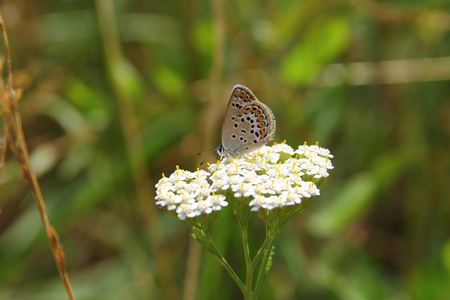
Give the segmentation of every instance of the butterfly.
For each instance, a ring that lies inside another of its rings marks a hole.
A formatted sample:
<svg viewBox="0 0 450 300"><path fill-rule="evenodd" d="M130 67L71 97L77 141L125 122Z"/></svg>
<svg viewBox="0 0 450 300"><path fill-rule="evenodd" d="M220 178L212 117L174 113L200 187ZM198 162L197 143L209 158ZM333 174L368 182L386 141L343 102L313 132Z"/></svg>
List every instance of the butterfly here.
<svg viewBox="0 0 450 300"><path fill-rule="evenodd" d="M273 138L276 128L275 118L272 112L268 106L258 100L249 88L240 84L238 84L233 87L225 113L222 125L222 145L215 148L219 156L232 158L241 157L263 146Z"/></svg>

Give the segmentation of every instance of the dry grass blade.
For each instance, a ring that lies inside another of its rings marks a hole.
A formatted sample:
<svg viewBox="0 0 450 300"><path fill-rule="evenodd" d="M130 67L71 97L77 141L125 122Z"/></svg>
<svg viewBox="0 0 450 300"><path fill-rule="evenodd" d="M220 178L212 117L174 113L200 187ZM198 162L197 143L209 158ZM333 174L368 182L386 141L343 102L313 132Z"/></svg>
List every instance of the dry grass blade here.
<svg viewBox="0 0 450 300"><path fill-rule="evenodd" d="M3 130L0 136L0 190L1 188L1 176L2 172L5 162L6 152L8 145L7 146L6 130L4 127ZM3 88L5 85L5 83L3 79L3 70L6 59L5 57L1 56L1 52L0 55L0 88L3 96ZM3 20L0 24L2 32L5 32L3 26ZM1 119L3 115L2 112L3 110L1 108L0 113L0 117ZM5 40L5 46L7 46L7 42ZM8 59L8 63L10 61L9 57ZM3 97L0 98L3 99Z"/></svg>
<svg viewBox="0 0 450 300"><path fill-rule="evenodd" d="M23 178L30 187L37 205L45 230L47 234L56 263L67 293L70 299L75 299L74 295L65 266L65 254L56 231L50 224L46 211L45 204L37 178L32 168L27 147L22 128L21 118L17 108L22 95L21 90L14 90L12 86L12 80L11 63L8 40L3 18L0 11L0 30L2 31L5 48L6 56L3 61L7 66L7 73L8 75L6 83L3 79L3 68L4 64L0 65L0 116L3 120L4 127L3 138L0 145L0 172L4 162L6 149L7 145L19 162Z"/></svg>
<svg viewBox="0 0 450 300"><path fill-rule="evenodd" d="M0 137L0 191L1 189L1 176L2 172L5 162L6 151L7 147L6 130L4 130Z"/></svg>

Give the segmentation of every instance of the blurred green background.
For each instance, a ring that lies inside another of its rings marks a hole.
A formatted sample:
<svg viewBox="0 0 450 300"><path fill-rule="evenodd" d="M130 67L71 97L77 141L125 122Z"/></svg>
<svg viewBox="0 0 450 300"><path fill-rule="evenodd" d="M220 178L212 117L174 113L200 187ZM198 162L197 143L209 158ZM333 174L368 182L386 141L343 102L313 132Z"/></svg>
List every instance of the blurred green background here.
<svg viewBox="0 0 450 300"><path fill-rule="evenodd" d="M187 228L154 207L155 185L162 173L171 174L177 165L193 172L201 159L195 155L208 147L220 144L221 121L233 84L243 83L274 111L277 122L276 143L285 140L292 146L319 143L334 154L334 169L307 211L291 219L277 241L273 266L260 299L450 299L450 2L446 0L421 1L329 0L204 1L70 0L3 0L0 4L9 36L16 85L25 88L20 110L34 168L38 175L51 220L65 248L70 277L77 299L241 299L240 292L226 273L190 236ZM10 152L0 180L0 299L67 299L31 193L23 181L16 161ZM240 273L243 253L232 216L225 210L215 227L218 245ZM252 234L257 242L264 233L261 222L254 217Z"/></svg>

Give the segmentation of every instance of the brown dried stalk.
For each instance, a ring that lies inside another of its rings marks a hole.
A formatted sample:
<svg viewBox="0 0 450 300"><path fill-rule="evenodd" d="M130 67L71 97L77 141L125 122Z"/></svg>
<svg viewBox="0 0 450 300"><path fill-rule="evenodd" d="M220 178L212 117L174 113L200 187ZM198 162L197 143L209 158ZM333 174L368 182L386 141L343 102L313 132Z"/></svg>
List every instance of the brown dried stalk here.
<svg viewBox="0 0 450 300"><path fill-rule="evenodd" d="M70 300L75 299L66 268L65 253L63 247L60 242L59 237L55 230L50 223L46 211L45 204L37 178L32 168L24 135L19 111L17 110L22 94L22 90L14 90L12 87L12 77L9 44L3 18L0 11L0 30L2 31L5 47L6 57L0 65L0 116L3 120L4 127L3 138L0 142L0 173L5 160L6 149L9 148L19 162L23 178L30 187L37 205L58 269L67 293ZM3 79L3 69L4 63L6 63L8 77L6 83Z"/></svg>

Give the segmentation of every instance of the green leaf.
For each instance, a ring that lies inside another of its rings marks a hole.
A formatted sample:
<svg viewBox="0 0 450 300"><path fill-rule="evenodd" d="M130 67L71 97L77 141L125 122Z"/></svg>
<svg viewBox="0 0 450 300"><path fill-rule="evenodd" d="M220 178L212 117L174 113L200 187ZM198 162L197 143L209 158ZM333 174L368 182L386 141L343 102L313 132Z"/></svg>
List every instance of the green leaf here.
<svg viewBox="0 0 450 300"><path fill-rule="evenodd" d="M373 168L361 173L356 174L350 179L345 184L336 195L334 199L329 199L329 203L326 208L316 214L310 219L309 226L312 232L319 236L323 236L332 234L342 230L358 218L374 204L380 191L388 188L395 183L395 179L400 173L405 171L405 166L408 159L401 155L395 154L379 158L374 164Z"/></svg>
<svg viewBox="0 0 450 300"><path fill-rule="evenodd" d="M281 67L282 75L287 82L293 85L299 85L307 84L314 80L321 70L321 65L328 64L334 61L346 48L349 42L349 25L347 20L341 17L335 17L330 19L318 18L316 22L312 24L310 29L306 34L306 36L297 43L286 57Z"/></svg>

